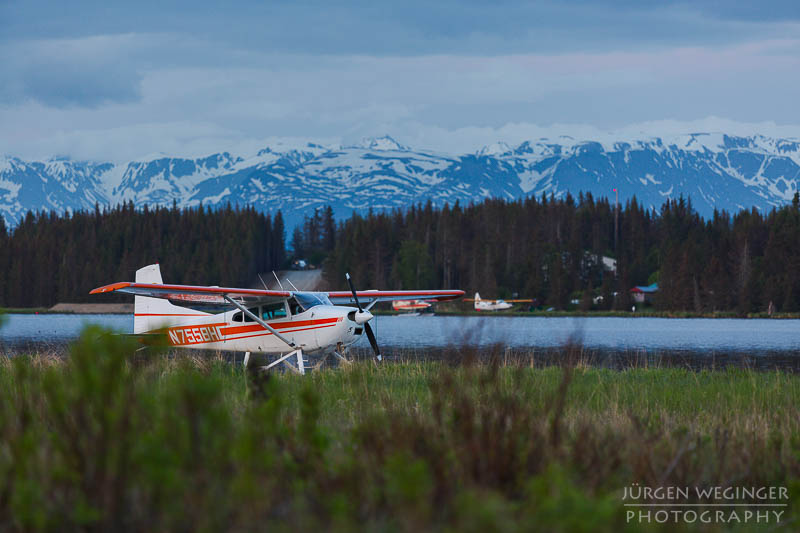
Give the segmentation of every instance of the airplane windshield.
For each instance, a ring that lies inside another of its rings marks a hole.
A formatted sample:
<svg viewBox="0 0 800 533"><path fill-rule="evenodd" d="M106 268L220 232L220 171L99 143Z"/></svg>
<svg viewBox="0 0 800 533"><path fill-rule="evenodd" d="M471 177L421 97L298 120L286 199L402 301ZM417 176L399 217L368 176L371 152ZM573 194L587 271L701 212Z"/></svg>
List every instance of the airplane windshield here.
<svg viewBox="0 0 800 533"><path fill-rule="evenodd" d="M304 311L316 306L323 305L332 305L332 304L325 293L297 292L293 295Z"/></svg>

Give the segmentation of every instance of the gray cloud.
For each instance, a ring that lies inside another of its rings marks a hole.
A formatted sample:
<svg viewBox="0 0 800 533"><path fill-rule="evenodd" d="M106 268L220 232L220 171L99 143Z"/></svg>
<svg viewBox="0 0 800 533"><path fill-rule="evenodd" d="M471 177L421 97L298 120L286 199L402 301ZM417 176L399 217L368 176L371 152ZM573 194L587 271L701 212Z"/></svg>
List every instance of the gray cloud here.
<svg viewBox="0 0 800 533"><path fill-rule="evenodd" d="M392 134L408 143L449 150L470 150L498 139L540 134L545 128L604 131L647 121L674 119L691 122L712 115L743 122L800 123L794 88L800 83L800 23L795 3L779 2L761 14L723 2L586 1L577 3L504 1L499 3L446 0L442 2L259 2L234 4L222 9L202 3L163 4L145 0L129 4L89 1L76 4L46 2L0 3L0 72L0 152L34 156L62 153L89 158L123 160L158 151L197 154L205 150L249 150L268 137L296 136L351 141L370 135Z"/></svg>
<svg viewBox="0 0 800 533"><path fill-rule="evenodd" d="M119 103L136 101L140 96L139 86L142 76L135 61L129 59L135 39L128 35L116 36L98 36L79 39L48 40L17 43L0 48L0 67L8 81L0 90L0 103L12 104L32 100L54 107L71 106L94 107L106 103Z"/></svg>
<svg viewBox="0 0 800 533"><path fill-rule="evenodd" d="M446 150L471 150L513 132L513 138L523 131L539 134L547 124L571 124L576 131L617 129L633 123L671 118L687 121L712 115L752 122L800 123L800 111L793 105L795 88L800 82L800 41L778 41L719 48L689 48L631 53L610 52L549 55L379 57L363 56L273 55L264 57L260 66L174 67L150 69L142 74L138 99L90 108L46 106L34 101L0 109L0 146L7 152L37 154L64 153L97 159L127 159L158 151L198 154L198 150L246 150L268 136L320 137L351 142L365 136L390 133L408 144Z"/></svg>
<svg viewBox="0 0 800 533"><path fill-rule="evenodd" d="M636 47L735 43L743 39L788 37L797 32L792 23L800 22L800 4L787 0L758 4L717 0L676 1L610 0L573 2L508 0L496 2L454 0L389 2L311 0L306 2L232 2L221 9L216 2L159 2L144 0L130 4L91 0L79 4L48 1L30 1L0 6L0 17L4 19L0 40L83 37L89 35L129 33L182 33L205 37L229 48L267 53L406 55L446 53L451 54L497 54L572 51L584 49L605 50Z"/></svg>

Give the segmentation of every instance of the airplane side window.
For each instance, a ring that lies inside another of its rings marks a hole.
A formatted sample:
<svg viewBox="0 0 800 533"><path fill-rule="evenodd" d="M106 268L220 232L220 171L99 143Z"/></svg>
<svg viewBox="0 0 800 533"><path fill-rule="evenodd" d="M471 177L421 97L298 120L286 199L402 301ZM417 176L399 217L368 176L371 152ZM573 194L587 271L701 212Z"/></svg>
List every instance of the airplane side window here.
<svg viewBox="0 0 800 533"><path fill-rule="evenodd" d="M241 312L237 312L239 313L235 313L232 318L232 321L237 322L242 322L243 318L243 313Z"/></svg>
<svg viewBox="0 0 800 533"><path fill-rule="evenodd" d="M262 307L262 317L265 319L271 319L284 318L286 315L285 307L282 301L274 304L268 305Z"/></svg>
<svg viewBox="0 0 800 533"><path fill-rule="evenodd" d="M254 307L252 308L248 308L248 311L257 316L258 316L259 312L259 307ZM245 317L245 321L248 322L254 322L254 320L251 316L247 315Z"/></svg>

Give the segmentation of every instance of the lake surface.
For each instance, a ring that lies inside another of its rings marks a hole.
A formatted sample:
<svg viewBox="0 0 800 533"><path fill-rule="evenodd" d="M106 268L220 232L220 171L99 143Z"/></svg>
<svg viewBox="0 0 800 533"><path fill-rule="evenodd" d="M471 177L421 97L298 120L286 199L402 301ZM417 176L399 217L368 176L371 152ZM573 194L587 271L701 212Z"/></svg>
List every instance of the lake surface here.
<svg viewBox="0 0 800 533"><path fill-rule="evenodd" d="M764 319L683 319L604 317L519 317L473 316L462 317L422 315L418 316L378 316L372 323L381 346L414 349L465 345L483 347L498 344L516 349L559 347L572 339L589 348L617 351L666 351L673 350L737 352L756 354L763 352L800 350L800 320ZM0 343L7 345L34 343L62 343L76 337L86 324L97 324L126 333L132 332L132 315L12 314L4 328L0 329ZM366 337L358 342L367 346Z"/></svg>

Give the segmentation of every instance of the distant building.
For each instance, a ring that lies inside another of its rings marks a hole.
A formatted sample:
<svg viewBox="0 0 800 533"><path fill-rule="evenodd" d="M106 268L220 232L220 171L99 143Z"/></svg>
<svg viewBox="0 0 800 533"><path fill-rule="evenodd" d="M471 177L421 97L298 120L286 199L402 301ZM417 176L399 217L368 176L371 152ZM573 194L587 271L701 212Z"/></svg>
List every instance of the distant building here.
<svg viewBox="0 0 800 533"><path fill-rule="evenodd" d="M629 290L635 303L640 303L651 302L654 294L659 291L658 283L654 283L647 286L636 286Z"/></svg>
<svg viewBox="0 0 800 533"><path fill-rule="evenodd" d="M616 259L606 256L602 256L601 261L603 265L604 270L616 273L617 269L617 263Z"/></svg>

